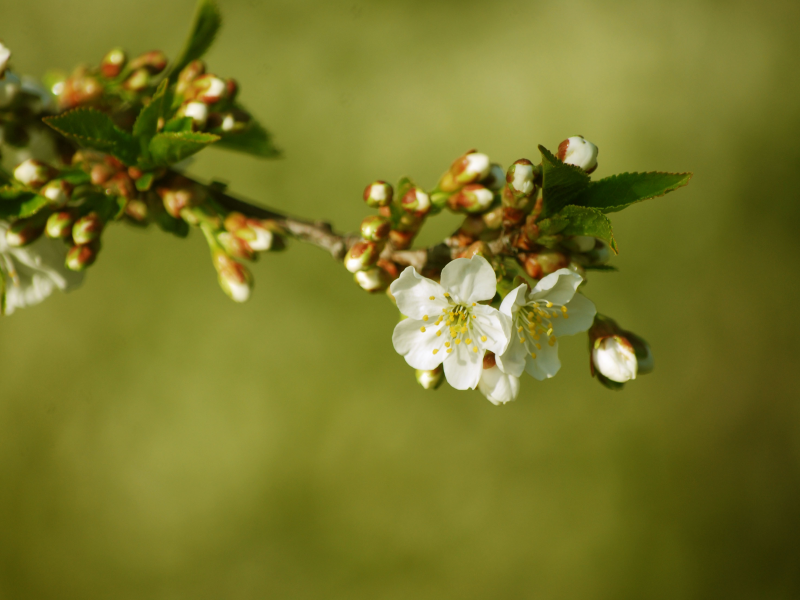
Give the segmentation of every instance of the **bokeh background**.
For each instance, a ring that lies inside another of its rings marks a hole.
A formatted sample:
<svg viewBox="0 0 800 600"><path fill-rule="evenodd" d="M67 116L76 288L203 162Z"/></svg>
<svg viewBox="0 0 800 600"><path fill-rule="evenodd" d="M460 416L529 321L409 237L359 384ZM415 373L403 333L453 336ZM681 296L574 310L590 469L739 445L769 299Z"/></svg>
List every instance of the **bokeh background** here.
<svg viewBox="0 0 800 600"><path fill-rule="evenodd" d="M793 1L640 0L551 2L219 0L227 23L208 59L211 70L240 80L243 100L274 132L286 158L266 162L210 149L191 166L192 173L228 180L234 192L298 215L330 219L341 229L354 229L368 211L359 198L369 180L409 175L430 186L457 155L475 146L505 164L580 133L600 146L598 177L627 170L693 170L690 187L612 215L620 247L619 273L593 275L586 290L600 309L652 342L657 370L614 394L589 377L585 336L563 340L561 374L544 383L528 379L517 402L497 409L475 392L424 392L390 344L397 313L385 298L366 295L323 252L296 244L255 264L256 290L248 305L234 305L219 290L200 235L181 241L157 232L117 227L82 289L0 321L0 599L73 599L361 598L380 599L787 599L800 597L800 351L798 347L800 98L800 4ZM16 69L33 75L99 59L116 44L136 53L157 47L176 56L194 11L193 0L0 1L3 41L13 49ZM430 224L421 241L436 241L455 224L447 215Z"/></svg>

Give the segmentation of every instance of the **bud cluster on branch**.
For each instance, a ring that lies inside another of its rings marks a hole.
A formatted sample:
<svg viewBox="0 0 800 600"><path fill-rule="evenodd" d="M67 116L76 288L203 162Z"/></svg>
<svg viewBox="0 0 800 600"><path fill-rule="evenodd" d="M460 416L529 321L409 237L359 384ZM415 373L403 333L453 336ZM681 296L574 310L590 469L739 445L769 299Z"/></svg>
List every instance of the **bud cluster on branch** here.
<svg viewBox="0 0 800 600"><path fill-rule="evenodd" d="M233 79L211 74L201 59L222 24L218 10L212 0L201 0L191 33L182 54L172 62L161 51L150 51L131 59L121 47L110 50L97 66L79 66L69 75L47 74L43 85L17 76L9 69L10 51L0 43L0 286L0 306L5 313L41 301L55 289L67 290L79 284L84 271L98 259L103 237L117 221L144 228L152 224L181 238L198 228L207 242L220 287L234 302L248 301L255 280L246 265L261 253L283 249L288 238L320 246L352 274L358 286L371 293L384 292L397 305L401 318L394 331L393 343L425 389L435 389L445 380L456 389L478 389L492 402L500 405L517 397L524 371L540 381L559 371L558 341L561 336L589 332L591 374L614 390L652 368L652 356L646 342L600 314L582 292L588 272L615 270L607 264L618 250L608 214L687 185L691 173L626 173L593 181L590 176L597 168L598 147L579 135L562 141L555 154L539 145L540 159L520 158L506 168L474 149L454 160L433 188L425 188L406 176L394 185L378 179L365 187L362 200L375 212L365 217L357 234L341 234L324 222L303 220L235 198L218 182L202 182L182 172L186 159L211 145L265 158L278 156L268 132L239 101L239 87ZM428 248L416 248L414 242L425 223L445 210L464 217L454 234Z"/></svg>

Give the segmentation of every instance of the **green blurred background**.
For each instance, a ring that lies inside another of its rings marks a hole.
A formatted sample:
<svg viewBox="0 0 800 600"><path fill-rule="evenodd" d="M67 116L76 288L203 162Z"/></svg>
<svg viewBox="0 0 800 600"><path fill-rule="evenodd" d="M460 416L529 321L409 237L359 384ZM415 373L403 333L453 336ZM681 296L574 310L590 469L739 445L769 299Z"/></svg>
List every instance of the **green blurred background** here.
<svg viewBox="0 0 800 600"><path fill-rule="evenodd" d="M255 264L256 290L248 305L235 305L220 292L201 236L181 241L158 232L116 227L82 289L0 320L0 599L245 599L254 598L487 599L800 598L800 351L798 347L800 109L800 3L696 0L432 2L219 0L227 23L208 59L211 71L240 80L243 100L275 134L286 158L267 163L213 149L202 153L190 172L229 181L235 192L298 215L330 219L341 229L354 229L367 211L359 195L369 180L410 175L428 186L464 150L475 146L505 164L580 133L600 146L598 177L628 170L693 170L690 187L614 215L620 273L593 275L586 290L600 309L652 342L657 370L614 394L589 377L585 336L563 340L560 376L542 383L527 378L518 401L497 409L475 392L423 392L390 343L397 312L385 298L366 295L323 252L296 244ZM193 0L0 1L3 37L19 71L36 74L98 60L116 44L136 53L158 47L176 56L194 10ZM455 223L446 215L431 223L422 241L440 239Z"/></svg>

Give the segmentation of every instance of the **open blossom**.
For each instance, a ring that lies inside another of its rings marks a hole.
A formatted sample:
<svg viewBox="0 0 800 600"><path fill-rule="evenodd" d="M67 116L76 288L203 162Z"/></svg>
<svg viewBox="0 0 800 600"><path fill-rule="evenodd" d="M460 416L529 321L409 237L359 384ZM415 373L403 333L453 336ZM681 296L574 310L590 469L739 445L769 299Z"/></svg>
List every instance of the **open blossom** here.
<svg viewBox="0 0 800 600"><path fill-rule="evenodd" d="M7 245L5 233L8 227L7 223L0 221L0 274L5 282L5 312L10 315L15 309L35 305L47 298L56 289L67 291L78 286L82 282L83 274L68 270L64 265L67 248L61 241L49 239L44 236L24 248L12 248Z"/></svg>
<svg viewBox="0 0 800 600"><path fill-rule="evenodd" d="M414 369L432 370L443 364L444 374L449 384L456 389L474 389L480 381L483 369L483 359L487 350L499 354L506 349L510 339L509 320L496 309L479 303L493 298L496 292L496 275L486 259L478 255L468 259L457 259L449 263L442 271L440 283L419 275L413 267L407 267L391 285L390 290L401 313L408 317L396 326L393 335L394 347Z"/></svg>
<svg viewBox="0 0 800 600"><path fill-rule="evenodd" d="M558 338L565 335L571 335L587 330L592 325L596 310L592 302L576 291L583 278L570 269L562 268L540 280L529 293L527 284L523 284L510 292L503 301L499 310L512 319L511 340L506 351L496 357L498 367L505 373L519 377L524 370L539 380L553 377L561 367L558 355Z"/></svg>
<svg viewBox="0 0 800 600"><path fill-rule="evenodd" d="M488 353L484 359L483 369L479 383L478 388L485 397L491 402L496 405L504 404L516 399L519 393L520 385L519 377L503 372L496 364L496 360L494 355Z"/></svg>

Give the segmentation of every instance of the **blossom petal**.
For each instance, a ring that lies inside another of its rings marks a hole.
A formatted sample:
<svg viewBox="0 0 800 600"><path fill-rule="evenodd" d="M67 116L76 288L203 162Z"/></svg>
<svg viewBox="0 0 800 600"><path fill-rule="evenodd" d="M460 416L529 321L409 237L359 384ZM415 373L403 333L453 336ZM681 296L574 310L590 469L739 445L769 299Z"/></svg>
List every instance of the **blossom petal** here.
<svg viewBox="0 0 800 600"><path fill-rule="evenodd" d="M475 317L472 321L474 335L483 336L487 337L486 341L481 340L481 347L490 350L496 354L500 354L505 351L511 337L511 319L494 308L486 305L477 305L472 308L472 312Z"/></svg>
<svg viewBox="0 0 800 600"><path fill-rule="evenodd" d="M525 369L528 373L538 380L543 380L554 376L560 368L561 364L558 355L558 342L556 341L552 347L546 340L540 344L542 347L534 350L537 356L535 359L529 354L527 358Z"/></svg>
<svg viewBox="0 0 800 600"><path fill-rule="evenodd" d="M532 291L530 298L536 300L546 300L559 305L567 304L571 300L580 284L583 280L581 276L570 269L562 268L547 276L538 282Z"/></svg>
<svg viewBox="0 0 800 600"><path fill-rule="evenodd" d="M496 362L498 367L505 373L519 377L525 370L526 366L526 362L529 357L529 353L526 342L520 342L519 337L513 336L510 341L506 350L501 354L496 355Z"/></svg>
<svg viewBox="0 0 800 600"><path fill-rule="evenodd" d="M447 264L442 271L441 284L454 298L462 302L475 302L492 299L496 292L496 275L488 261L479 254L470 259L462 258L456 259Z"/></svg>
<svg viewBox="0 0 800 600"><path fill-rule="evenodd" d="M519 378L503 372L496 366L486 369L484 369L481 376L478 387L485 397L491 402L496 405L503 404L513 400L518 396L520 385Z"/></svg>
<svg viewBox="0 0 800 600"><path fill-rule="evenodd" d="M475 352L465 343L453 345L454 351L446 357L443 364L445 376L448 382L453 388L461 390L471 389L475 389L480 379L483 368L483 360L484 352Z"/></svg>
<svg viewBox="0 0 800 600"><path fill-rule="evenodd" d="M568 310L567 314L569 318L558 318L552 320L552 326L556 337L571 335L588 330L593 323L596 312L596 308L592 301L587 298L582 294L576 293L567 306Z"/></svg>
<svg viewBox="0 0 800 600"><path fill-rule="evenodd" d="M449 303L444 296L445 291L442 286L432 280L418 274L413 266L408 266L390 286L390 291L394 297L401 313L413 319L421 319L426 315L435 318L442 314L442 309L447 307Z"/></svg>
<svg viewBox="0 0 800 600"><path fill-rule="evenodd" d="M443 349L445 336L437 336L435 327L426 327L426 322L409 318L398 323L394 330L392 339L395 350L404 357L407 363L415 369L432 370L442 363L445 357ZM420 331L424 327L426 332Z"/></svg>
<svg viewBox="0 0 800 600"><path fill-rule="evenodd" d="M513 290L509 292L503 300L500 306L500 311L507 316L512 317L518 308L524 305L526 301L527 284L524 283Z"/></svg>

